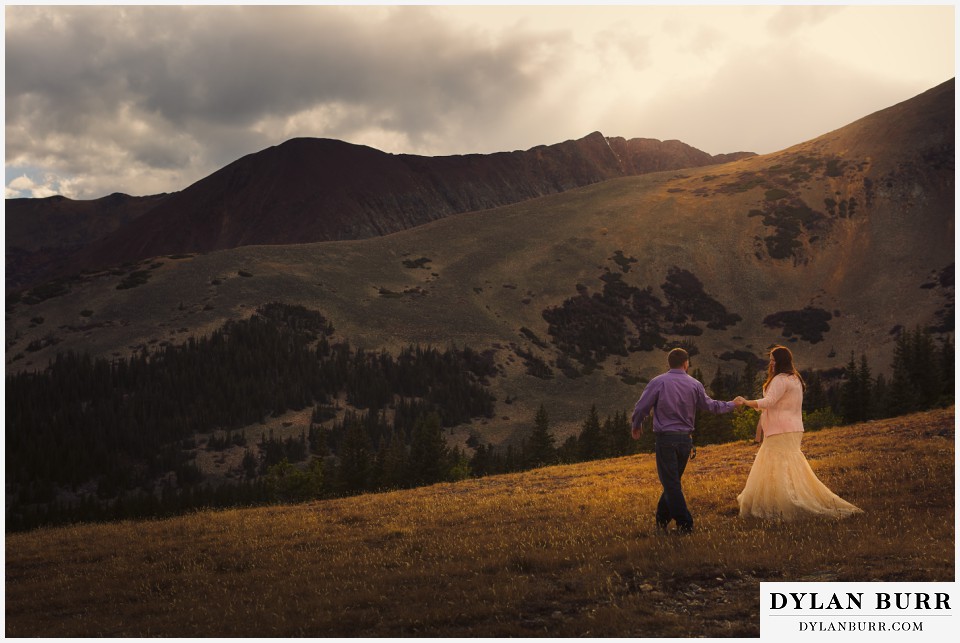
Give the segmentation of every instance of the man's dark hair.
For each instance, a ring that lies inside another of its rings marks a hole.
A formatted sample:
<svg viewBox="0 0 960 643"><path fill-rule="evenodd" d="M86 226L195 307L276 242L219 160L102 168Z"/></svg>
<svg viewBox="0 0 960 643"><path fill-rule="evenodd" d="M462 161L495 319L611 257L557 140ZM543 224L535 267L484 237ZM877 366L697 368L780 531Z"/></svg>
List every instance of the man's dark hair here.
<svg viewBox="0 0 960 643"><path fill-rule="evenodd" d="M689 354L685 349L679 348L675 348L668 353L668 363L671 369L677 369L682 367L685 362L689 361Z"/></svg>

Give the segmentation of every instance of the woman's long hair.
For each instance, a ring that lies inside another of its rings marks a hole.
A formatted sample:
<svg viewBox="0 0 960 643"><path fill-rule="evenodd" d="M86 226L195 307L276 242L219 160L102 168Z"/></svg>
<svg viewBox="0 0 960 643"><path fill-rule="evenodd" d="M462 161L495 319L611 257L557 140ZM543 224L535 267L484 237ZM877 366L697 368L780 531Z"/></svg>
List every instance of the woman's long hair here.
<svg viewBox="0 0 960 643"><path fill-rule="evenodd" d="M784 373L796 376L800 382L803 390L805 390L805 383L799 372L795 367L793 363L793 357L791 351L784 346L776 345L770 351L770 355L774 361L768 365L767 378L763 386L764 393L767 387L776 375Z"/></svg>

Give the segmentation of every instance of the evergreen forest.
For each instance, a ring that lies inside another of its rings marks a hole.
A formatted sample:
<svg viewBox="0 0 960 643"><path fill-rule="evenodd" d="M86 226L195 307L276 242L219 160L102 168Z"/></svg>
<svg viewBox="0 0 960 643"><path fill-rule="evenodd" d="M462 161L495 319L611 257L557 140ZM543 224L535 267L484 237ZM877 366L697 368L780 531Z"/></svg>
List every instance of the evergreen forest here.
<svg viewBox="0 0 960 643"><path fill-rule="evenodd" d="M105 360L71 352L58 354L44 371L7 375L6 436L7 531L19 531L46 525L175 515L199 508L290 502L404 488L527 469L653 451L653 433L631 440L629 410L601 419L595 405L586 410L580 431L559 444L550 426L549 409L541 406L523 440L493 447L473 431L464 450L447 446L445 429L493 416L495 399L486 388L497 372L492 351L411 346L397 354L367 351L333 339L334 329L319 311L274 302L258 309L250 318L225 324L211 335L124 359ZM896 415L953 403L953 344L919 328L899 333L890 379L874 374L865 356L851 356L845 368L805 373L804 419L807 430ZM742 371L717 371L708 383L699 369L691 372L715 399L760 396L764 376L755 360L746 359ZM695 443L701 445L754 437L756 412L745 410L725 415L698 414ZM244 449L243 463L235 479L211 481L195 463L197 449ZM310 423L298 436L248 435L251 427L291 410L310 409Z"/></svg>
<svg viewBox="0 0 960 643"><path fill-rule="evenodd" d="M392 440L415 458L441 457L435 444L442 439L442 429L492 414L494 400L483 384L494 373L492 358L469 349L408 347L395 357L329 341L334 328L319 312L277 303L264 306L248 319L229 323L209 336L124 359L105 360L71 352L58 354L45 370L7 376L6 437L7 530L73 521L174 514L199 506L225 506L269 501L279 494L273 487L291 484L280 479L285 467L271 468L320 456L310 471L319 476L328 454L350 464L358 449L386 449ZM313 426L300 441L261 436L257 457L249 449L243 467L249 474L240 484L210 486L192 459L198 435L211 434L210 448L249 444L247 435L232 432L288 411L315 406L313 417L319 420L341 397L361 414L347 414L344 421L325 431ZM339 492L365 490L366 484L354 484L355 475L345 471L330 488ZM440 477L417 471L410 480L432 482ZM380 412L394 406L389 426Z"/></svg>

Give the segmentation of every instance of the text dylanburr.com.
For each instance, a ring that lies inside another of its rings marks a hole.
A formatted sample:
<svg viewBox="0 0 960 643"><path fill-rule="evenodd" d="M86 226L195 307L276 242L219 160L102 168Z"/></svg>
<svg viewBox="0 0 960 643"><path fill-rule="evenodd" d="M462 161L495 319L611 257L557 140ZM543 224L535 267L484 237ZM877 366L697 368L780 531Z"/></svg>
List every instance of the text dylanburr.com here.
<svg viewBox="0 0 960 643"><path fill-rule="evenodd" d="M955 608L960 601L955 582L934 583L838 582L761 582L760 587L760 616L761 638L765 640L798 640L807 638L824 637L847 641L854 637L874 638L881 637L906 637L910 640L953 640L959 625L954 618Z"/></svg>

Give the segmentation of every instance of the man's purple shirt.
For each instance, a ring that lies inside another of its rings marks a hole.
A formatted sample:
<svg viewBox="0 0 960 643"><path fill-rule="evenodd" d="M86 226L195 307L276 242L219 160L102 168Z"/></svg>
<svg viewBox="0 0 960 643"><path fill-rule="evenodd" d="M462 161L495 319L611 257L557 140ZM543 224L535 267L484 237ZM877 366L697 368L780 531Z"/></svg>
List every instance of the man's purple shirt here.
<svg viewBox="0 0 960 643"><path fill-rule="evenodd" d="M707 396L703 384L688 374L682 369L672 369L656 377L648 383L636 405L632 417L632 427L637 428L651 409L655 408L653 427L653 432L693 432L695 415L698 409L717 414L731 412L736 406L731 402L716 401Z"/></svg>

